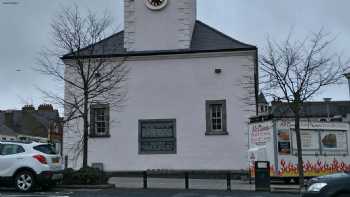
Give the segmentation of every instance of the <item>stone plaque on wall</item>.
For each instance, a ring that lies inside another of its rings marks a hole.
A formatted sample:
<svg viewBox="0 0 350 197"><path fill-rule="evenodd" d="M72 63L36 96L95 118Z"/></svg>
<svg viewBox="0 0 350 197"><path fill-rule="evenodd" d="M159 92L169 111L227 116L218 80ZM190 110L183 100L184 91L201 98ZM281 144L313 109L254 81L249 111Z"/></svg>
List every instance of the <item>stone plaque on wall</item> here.
<svg viewBox="0 0 350 197"><path fill-rule="evenodd" d="M139 120L139 154L176 154L176 119L159 119L155 120L154 119L150 120Z"/></svg>

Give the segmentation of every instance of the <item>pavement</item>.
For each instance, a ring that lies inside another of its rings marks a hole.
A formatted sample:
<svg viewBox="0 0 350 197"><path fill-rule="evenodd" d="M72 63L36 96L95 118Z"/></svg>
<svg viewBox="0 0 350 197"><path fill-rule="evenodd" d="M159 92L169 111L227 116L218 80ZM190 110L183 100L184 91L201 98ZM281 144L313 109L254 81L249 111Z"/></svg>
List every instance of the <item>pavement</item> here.
<svg viewBox="0 0 350 197"><path fill-rule="evenodd" d="M227 189L227 181L222 179L189 179L189 189L217 190L221 190L226 191ZM148 188L159 189L185 189L185 180L180 178L176 179L176 178L171 179L169 178L148 178ZM118 188L122 188L143 189L143 178L132 178L114 177L109 180L109 184L114 184ZM231 180L231 190L236 191L255 191L255 187L254 183L249 183L249 181L237 180ZM297 185L275 184L271 186L271 191L275 192L294 193L299 193L299 186Z"/></svg>
<svg viewBox="0 0 350 197"><path fill-rule="evenodd" d="M189 188L192 189L220 190L227 190L227 181L222 179L189 179ZM148 178L148 188L165 189L185 189L185 180L180 178L176 179L177 178ZM143 188L143 178L115 178L110 178L109 183L114 185L118 188L128 188L139 189ZM255 191L255 187L254 184L249 184L248 181L231 180L231 190L251 191Z"/></svg>
<svg viewBox="0 0 350 197"><path fill-rule="evenodd" d="M148 179L148 189L146 190L142 189L143 185L143 178L111 178L108 183L116 185L116 189L78 189L56 188L49 192L35 191L31 193L19 193L10 188L0 188L0 197L101 197L162 197L282 197L295 197L300 196L297 192L296 186L290 185L278 185L272 187L273 193L255 192L255 187L247 181L231 180L231 187L232 191L227 191L226 180L222 180L190 179L189 182L190 189L185 191L185 183L184 179L175 179L153 178Z"/></svg>
<svg viewBox="0 0 350 197"><path fill-rule="evenodd" d="M0 190L0 197L156 197L154 196L161 197L282 197L298 197L298 194L280 193L263 193L259 192L239 191L232 191L232 192L213 190L187 190L165 189L150 189L146 190L138 189L116 189L86 190L55 190L48 192L41 192L39 191L31 193L18 193L13 190Z"/></svg>

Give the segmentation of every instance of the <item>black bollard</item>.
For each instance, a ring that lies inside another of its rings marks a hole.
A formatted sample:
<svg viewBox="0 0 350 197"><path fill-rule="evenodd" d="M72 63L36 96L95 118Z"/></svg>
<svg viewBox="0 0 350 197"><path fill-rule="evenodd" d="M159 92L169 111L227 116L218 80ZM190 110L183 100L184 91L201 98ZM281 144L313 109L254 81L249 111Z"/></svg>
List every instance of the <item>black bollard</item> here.
<svg viewBox="0 0 350 197"><path fill-rule="evenodd" d="M231 191L231 175L229 172L227 175L227 191Z"/></svg>
<svg viewBox="0 0 350 197"><path fill-rule="evenodd" d="M143 174L143 188L146 189L148 188L147 183L147 171L144 171Z"/></svg>

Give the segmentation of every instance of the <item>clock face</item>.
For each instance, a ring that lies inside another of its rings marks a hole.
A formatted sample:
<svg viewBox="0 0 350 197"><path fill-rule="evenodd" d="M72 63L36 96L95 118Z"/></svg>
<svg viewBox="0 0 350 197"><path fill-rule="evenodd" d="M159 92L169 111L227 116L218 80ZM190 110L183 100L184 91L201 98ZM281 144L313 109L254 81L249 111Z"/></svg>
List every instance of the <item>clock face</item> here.
<svg viewBox="0 0 350 197"><path fill-rule="evenodd" d="M169 0L145 0L146 5L149 9L154 10L159 10L163 8L167 5L168 1Z"/></svg>

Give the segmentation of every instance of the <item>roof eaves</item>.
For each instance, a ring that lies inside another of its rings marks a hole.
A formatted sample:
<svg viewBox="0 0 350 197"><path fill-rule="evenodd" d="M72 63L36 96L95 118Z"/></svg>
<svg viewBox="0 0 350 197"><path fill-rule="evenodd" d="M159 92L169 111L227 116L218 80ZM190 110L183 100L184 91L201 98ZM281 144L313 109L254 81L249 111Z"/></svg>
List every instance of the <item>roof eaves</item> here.
<svg viewBox="0 0 350 197"><path fill-rule="evenodd" d="M166 55L188 54L205 53L224 52L234 52L243 51L241 52L248 51L255 51L257 50L256 46L255 48L241 48L225 49L205 50L184 50L164 51L155 51L135 52L129 52L118 54L114 54L94 55L88 55L76 57L62 57L63 60L74 59L80 58L84 59L93 58L103 58L122 57L126 57L145 56Z"/></svg>

